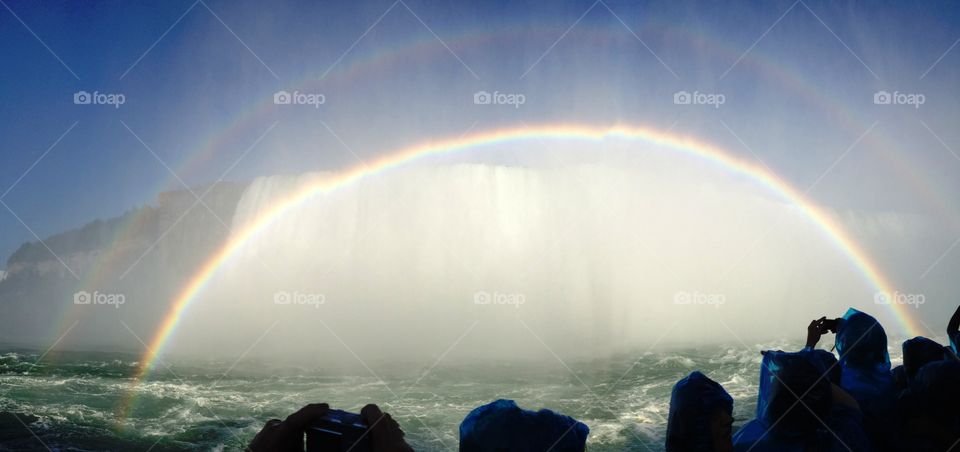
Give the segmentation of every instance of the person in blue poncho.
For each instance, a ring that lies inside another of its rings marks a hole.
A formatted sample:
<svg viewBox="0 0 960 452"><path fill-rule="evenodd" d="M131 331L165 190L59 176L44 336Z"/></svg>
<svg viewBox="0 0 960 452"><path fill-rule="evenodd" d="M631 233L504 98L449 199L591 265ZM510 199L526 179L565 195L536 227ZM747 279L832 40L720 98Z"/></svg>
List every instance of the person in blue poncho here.
<svg viewBox="0 0 960 452"><path fill-rule="evenodd" d="M904 412L903 443L909 445L908 450L919 452L945 451L957 448L960 443L960 412L957 408L960 404L960 362L953 360L939 360L927 364L920 368L910 382L909 388L901 393L899 409Z"/></svg>
<svg viewBox="0 0 960 452"><path fill-rule="evenodd" d="M946 352L944 346L926 337L918 336L903 342L902 347L903 364L893 369L893 375L897 391L906 389L919 370L921 368L928 363L943 360L946 356Z"/></svg>
<svg viewBox="0 0 960 452"><path fill-rule="evenodd" d="M830 370L823 365L828 361L822 354L808 349L799 352L763 351L756 418L745 424L733 437L734 450L763 452L770 451L804 452L809 450L828 451L872 451L868 438L863 431L858 406L850 396L830 381Z"/></svg>
<svg viewBox="0 0 960 452"><path fill-rule="evenodd" d="M501 399L474 409L465 417L459 428L461 452L497 452L501 451L522 452L540 452L548 450L555 452L583 452L589 431L586 425L571 418L543 408L537 412L521 409L514 401Z"/></svg>
<svg viewBox="0 0 960 452"><path fill-rule="evenodd" d="M733 400L720 384L707 377L699 371L694 371L674 385L671 396L666 438L666 452L728 452L734 450L731 438Z"/></svg>
<svg viewBox="0 0 960 452"><path fill-rule="evenodd" d="M864 417L864 427L877 450L897 450L899 437L898 430L900 423L896 408L896 391L887 346L887 337L883 328L875 318L851 307L837 323L835 344L842 370L841 387L849 393L859 404Z"/></svg>
<svg viewBox="0 0 960 452"><path fill-rule="evenodd" d="M836 333L835 346L840 357L839 362L841 373L840 387L852 396L857 402L863 415L863 425L876 450L898 450L900 418L896 409L897 390L887 348L887 337L883 328L875 318L851 307L842 318L831 320L823 318L814 321L808 329L807 350L815 346L821 334L831 331ZM816 328L814 324L819 324L819 335Z"/></svg>

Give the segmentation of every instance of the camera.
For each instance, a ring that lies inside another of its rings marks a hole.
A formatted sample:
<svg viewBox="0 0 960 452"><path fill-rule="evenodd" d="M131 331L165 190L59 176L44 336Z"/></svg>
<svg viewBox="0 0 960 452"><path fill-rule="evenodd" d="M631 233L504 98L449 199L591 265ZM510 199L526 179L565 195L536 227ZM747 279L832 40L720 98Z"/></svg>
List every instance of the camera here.
<svg viewBox="0 0 960 452"><path fill-rule="evenodd" d="M832 333L836 334L837 329L840 319L825 319L823 322L823 329L824 329Z"/></svg>
<svg viewBox="0 0 960 452"><path fill-rule="evenodd" d="M372 451L370 437L367 433L369 427L360 415L340 410L328 410L330 411L314 424L306 429L306 452L313 452L368 452Z"/></svg>

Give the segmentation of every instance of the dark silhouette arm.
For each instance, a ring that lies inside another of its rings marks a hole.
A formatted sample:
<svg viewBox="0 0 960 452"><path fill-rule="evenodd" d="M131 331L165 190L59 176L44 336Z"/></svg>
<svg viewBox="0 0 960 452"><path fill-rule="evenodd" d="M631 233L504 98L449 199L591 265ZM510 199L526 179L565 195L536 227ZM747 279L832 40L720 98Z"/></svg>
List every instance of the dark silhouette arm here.
<svg viewBox="0 0 960 452"><path fill-rule="evenodd" d="M825 316L818 319L812 320L808 326L807 331L807 337L805 345L808 348L815 348L821 337L824 332L824 326Z"/></svg>
<svg viewBox="0 0 960 452"><path fill-rule="evenodd" d="M952 340L955 336L960 328L960 305L957 309L951 318L948 324L947 329L948 338Z"/></svg>
<svg viewBox="0 0 960 452"><path fill-rule="evenodd" d="M389 413L383 413L376 404L368 404L362 408L361 415L370 427L369 428L373 452L415 452L406 442L404 438L405 434L396 421L391 417Z"/></svg>
<svg viewBox="0 0 960 452"><path fill-rule="evenodd" d="M246 452L284 452L303 451L304 435L304 429L311 423L322 417L329 411L329 406L325 403L320 404L311 404L290 415L283 421L276 419L269 420L246 448Z"/></svg>

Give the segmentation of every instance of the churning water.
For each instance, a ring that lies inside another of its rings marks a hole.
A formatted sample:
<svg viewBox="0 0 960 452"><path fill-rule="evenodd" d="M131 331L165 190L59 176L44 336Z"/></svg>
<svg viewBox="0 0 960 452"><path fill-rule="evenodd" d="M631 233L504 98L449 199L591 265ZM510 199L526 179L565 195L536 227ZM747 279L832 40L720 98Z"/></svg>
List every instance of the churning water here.
<svg viewBox="0 0 960 452"><path fill-rule="evenodd" d="M527 364L510 363L421 366L370 363L370 369L357 372L332 371L322 365L308 367L265 361L235 363L226 361L171 361L140 385L134 384L135 357L122 354L68 352L49 354L36 366L37 352L5 352L0 359L0 370L4 383L0 388L0 431L7 440L4 447L34 449L43 447L12 415L17 414L44 443L56 450L240 450L270 418L282 418L308 402L326 401L333 406L356 411L365 403L376 402L396 417L416 450L457 450L458 424L472 408L499 398L510 398L527 408L548 407L579 419L591 428L588 445L592 451L662 450L671 388L675 381L697 368L722 384L734 398L735 427L750 419L754 409L761 348L797 349L800 343L776 343L702 347L667 351L650 350L608 358L561 362L553 359ZM118 417L129 392L135 397L127 417Z"/></svg>

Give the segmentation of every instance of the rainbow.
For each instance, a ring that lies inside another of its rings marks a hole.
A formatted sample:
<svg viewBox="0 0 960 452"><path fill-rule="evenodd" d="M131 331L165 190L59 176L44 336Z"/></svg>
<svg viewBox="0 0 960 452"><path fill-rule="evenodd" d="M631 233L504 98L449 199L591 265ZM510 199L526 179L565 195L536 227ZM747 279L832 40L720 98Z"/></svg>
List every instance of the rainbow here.
<svg viewBox="0 0 960 452"><path fill-rule="evenodd" d="M651 24L646 27L649 32L662 35L671 42L683 42L698 50L731 63L742 57L740 65L747 67L795 95L799 100L825 113L823 120L828 124L835 124L852 134L851 140L870 127L870 123L859 119L854 113L795 68L791 69L756 50L743 55L743 49L730 43L718 36L669 24ZM350 60L345 60L331 72L320 75L311 72L285 87L289 89L345 92L360 81L370 81L394 72L397 68L411 63L424 64L435 58L449 58L448 51L432 35L421 39L402 43ZM930 175L920 172L909 154L893 148L894 138L883 136L882 127L863 138L864 147L871 147L891 171L896 183L916 194L913 199L925 204L955 226L960 226L960 211L930 182ZM188 173L226 148L240 146L238 137L252 130L263 130L263 124L273 122L271 115L275 110L271 91L255 98L206 137L177 165L177 174ZM515 42L534 38L552 41L558 31L549 27L532 27L525 23L495 30L467 30L446 40L446 44L460 52L469 52L484 46L495 47L508 46ZM616 38L633 39L618 25L610 29L596 28L581 24L577 31L599 46L607 46Z"/></svg>
<svg viewBox="0 0 960 452"><path fill-rule="evenodd" d="M346 60L323 78L310 72L285 88L305 90L335 87L340 92L361 80L391 73L398 66L413 63L426 63L435 58L448 58L446 49L432 37L424 37ZM799 99L823 112L826 123L837 125L853 134L861 134L870 124L860 120L852 112L797 71L784 67L756 50L743 58L740 64L753 70L792 93ZM925 204L953 226L960 226L960 213L935 187L928 175L923 175L908 155L893 148L895 137L884 137L882 127L863 138L863 147L868 147L892 170L893 182L915 194L913 199ZM245 132L262 130L262 122L269 119L276 106L272 104L272 93L264 93L236 112L201 140L176 166L176 173L185 176L226 148L240 145L241 138ZM468 52L488 46L503 46L520 39L528 39L532 33L536 38L555 39L557 30L549 27L531 27L526 23L496 30L466 30L460 35L447 39L447 43L459 52ZM110 246L78 285L78 290L95 290L109 283L108 277L126 269L119 245L143 226L144 220L138 214L131 217L112 240ZM720 37L668 24L651 24L647 28L675 42L685 42L693 48L731 63L742 55L742 49L733 46ZM580 32L598 45L607 45L617 37L631 39L619 26L612 29L594 28L584 24ZM55 331L62 331L80 314L75 308L63 313L59 322L52 322ZM172 176L159 185L166 186L175 182Z"/></svg>
<svg viewBox="0 0 960 452"><path fill-rule="evenodd" d="M374 176L427 156L488 148L501 143L535 140L584 140L597 142L616 138L642 141L671 150L699 157L752 180L799 207L831 243L844 253L865 280L873 289L890 293L894 291L893 285L887 280L865 252L836 221L833 216L806 198L802 192L789 185L765 168L737 158L718 148L695 139L646 128L620 125L605 128L582 125L545 125L529 128L510 128L475 133L467 136L412 145L384 155L376 160L307 186L289 196L249 223L244 229L235 231L225 244L203 264L176 298L158 330L153 337L141 362L137 378L142 379L149 371L190 305L204 289L220 268L250 242L277 220L316 196L328 194L365 178ZM906 331L913 333L922 331L905 305L891 304L890 309Z"/></svg>

